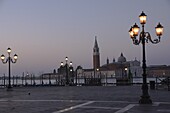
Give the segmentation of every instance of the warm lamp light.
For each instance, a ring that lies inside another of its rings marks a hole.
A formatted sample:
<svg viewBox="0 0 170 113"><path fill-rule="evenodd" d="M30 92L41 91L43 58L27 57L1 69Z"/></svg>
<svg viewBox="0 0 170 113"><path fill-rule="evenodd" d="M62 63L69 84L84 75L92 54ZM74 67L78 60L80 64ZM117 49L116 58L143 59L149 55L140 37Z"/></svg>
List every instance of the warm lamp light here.
<svg viewBox="0 0 170 113"><path fill-rule="evenodd" d="M157 37L158 36L161 36L163 33L163 27L159 22L158 24L155 28Z"/></svg>
<svg viewBox="0 0 170 113"><path fill-rule="evenodd" d="M134 33L133 36L138 36L139 30L140 29L136 23L135 24L132 29L133 33Z"/></svg>
<svg viewBox="0 0 170 113"><path fill-rule="evenodd" d="M141 15L139 16L140 20L141 25L142 24L145 24L146 23L146 19L147 15L142 11Z"/></svg>
<svg viewBox="0 0 170 113"><path fill-rule="evenodd" d="M129 34L132 39L134 36L133 30L131 29L133 29L131 25L130 31L129 29Z"/></svg>
<svg viewBox="0 0 170 113"><path fill-rule="evenodd" d="M17 60L18 59L18 55L15 54L14 56L14 60Z"/></svg>
<svg viewBox="0 0 170 113"><path fill-rule="evenodd" d="M70 62L70 66L72 66L72 62Z"/></svg>
<svg viewBox="0 0 170 113"><path fill-rule="evenodd" d="M68 57L66 57L65 60L68 61Z"/></svg>
<svg viewBox="0 0 170 113"><path fill-rule="evenodd" d="M4 55L1 55L1 59L2 61L6 58L5 57Z"/></svg>
<svg viewBox="0 0 170 113"><path fill-rule="evenodd" d="M62 67L64 65L62 61L61 64Z"/></svg>
<svg viewBox="0 0 170 113"><path fill-rule="evenodd" d="M11 53L11 48L8 48L7 51L9 53Z"/></svg>
<svg viewBox="0 0 170 113"><path fill-rule="evenodd" d="M127 69L129 68L125 68L125 71L129 70Z"/></svg>

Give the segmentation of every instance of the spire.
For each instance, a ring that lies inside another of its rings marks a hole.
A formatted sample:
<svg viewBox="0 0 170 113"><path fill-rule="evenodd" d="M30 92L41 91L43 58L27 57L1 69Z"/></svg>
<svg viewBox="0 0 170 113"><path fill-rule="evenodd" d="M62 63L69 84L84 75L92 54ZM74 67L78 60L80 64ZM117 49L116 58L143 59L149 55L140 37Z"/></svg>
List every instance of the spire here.
<svg viewBox="0 0 170 113"><path fill-rule="evenodd" d="M113 56L113 64L115 62L115 58Z"/></svg>
<svg viewBox="0 0 170 113"><path fill-rule="evenodd" d="M121 56L123 56L123 53L121 51Z"/></svg>
<svg viewBox="0 0 170 113"><path fill-rule="evenodd" d="M93 65L94 69L96 69L100 67L100 54L98 45L97 40L97 36L95 36L95 41L93 51Z"/></svg>
<svg viewBox="0 0 170 113"><path fill-rule="evenodd" d="M94 48L98 48L97 37L96 35L95 37L95 41Z"/></svg>
<svg viewBox="0 0 170 113"><path fill-rule="evenodd" d="M109 63L109 58L107 56L107 66Z"/></svg>
<svg viewBox="0 0 170 113"><path fill-rule="evenodd" d="M126 62L126 58L124 57L122 51L121 54L119 58L118 57L118 62L122 62L120 63L125 62Z"/></svg>
<svg viewBox="0 0 170 113"><path fill-rule="evenodd" d="M99 55L99 49L97 41L97 36L95 36L95 41L93 51L93 55Z"/></svg>

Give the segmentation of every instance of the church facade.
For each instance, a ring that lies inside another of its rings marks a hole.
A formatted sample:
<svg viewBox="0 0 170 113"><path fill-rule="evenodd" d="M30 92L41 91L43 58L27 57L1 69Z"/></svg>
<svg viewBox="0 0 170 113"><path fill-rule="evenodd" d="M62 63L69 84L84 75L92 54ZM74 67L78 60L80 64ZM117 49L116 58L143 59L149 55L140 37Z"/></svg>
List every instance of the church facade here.
<svg viewBox="0 0 170 113"><path fill-rule="evenodd" d="M93 50L93 68L91 69L84 69L80 66L81 67L77 68L77 76L83 78L81 77L92 78L103 78L107 77L108 78L112 77L119 78L125 78L129 77L129 74L132 77L141 77L142 75L142 67L140 66L140 62L135 59L136 60L128 61L127 62L126 57L124 57L123 53L121 53L119 59L118 57L117 62L114 58L112 62L109 62L109 61L108 57L106 60L106 64L100 66L100 53L98 44L97 39L97 37L95 37L95 40Z"/></svg>

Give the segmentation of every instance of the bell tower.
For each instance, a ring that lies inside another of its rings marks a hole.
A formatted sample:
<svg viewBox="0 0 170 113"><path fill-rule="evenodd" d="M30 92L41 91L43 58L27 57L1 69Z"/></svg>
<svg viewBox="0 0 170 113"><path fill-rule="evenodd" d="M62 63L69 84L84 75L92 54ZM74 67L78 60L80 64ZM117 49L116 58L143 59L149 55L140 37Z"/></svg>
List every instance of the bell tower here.
<svg viewBox="0 0 170 113"><path fill-rule="evenodd" d="M100 56L99 49L97 41L97 36L95 36L95 41L93 51L93 66L94 70L95 70L100 67Z"/></svg>

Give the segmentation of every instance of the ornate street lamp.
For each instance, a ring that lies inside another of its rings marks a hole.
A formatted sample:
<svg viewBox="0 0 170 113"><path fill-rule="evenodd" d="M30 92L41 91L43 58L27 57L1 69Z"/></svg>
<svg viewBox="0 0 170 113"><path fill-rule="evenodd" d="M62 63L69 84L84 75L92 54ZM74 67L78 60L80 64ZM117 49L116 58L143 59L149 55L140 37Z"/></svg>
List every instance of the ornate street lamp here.
<svg viewBox="0 0 170 113"><path fill-rule="evenodd" d="M16 62L18 58L19 57L15 54L13 58L15 59L13 61L10 55L11 54L11 50L9 47L7 50L8 56L8 57L5 61L5 57L2 53L1 58L1 59L4 65L5 64L8 62L9 68L9 77L8 81L9 79L9 84L7 88L9 89L13 88L11 86L11 71L10 69L11 65L11 61L12 63L16 63Z"/></svg>
<svg viewBox="0 0 170 113"><path fill-rule="evenodd" d="M70 72L71 70L69 70L70 67L72 67L72 62L70 61L70 64L68 64L68 57L65 57L65 62L67 62L65 63L65 66L64 66L64 63L63 62L61 62L61 67L65 67L65 71L66 71L66 85L69 85L69 72L68 72L68 69ZM73 71L73 70L72 70Z"/></svg>
<svg viewBox="0 0 170 113"><path fill-rule="evenodd" d="M125 78L127 78L127 72L128 68L126 66L124 70L125 72Z"/></svg>
<svg viewBox="0 0 170 113"><path fill-rule="evenodd" d="M142 64L143 71L143 75L142 73L143 78L142 91L142 95L140 100L139 101L140 104L150 104L152 103L152 99L151 101L148 91L147 79L146 70L146 65L145 50L145 43L148 43L149 41L154 44L156 44L160 42L160 39L163 33L163 27L159 22L156 28L155 26L156 34L158 37L158 39L154 39L153 41L149 32L145 32L144 28L144 24L146 24L146 20L147 14L146 16L144 12L142 12L140 16L139 15L141 26L142 24L142 30L139 35L139 39L135 38L138 36L139 30L140 29L136 23L135 24L134 26L130 28L129 33L131 38L133 42L133 44L138 45L141 43L142 44L143 52L143 66Z"/></svg>
<svg viewBox="0 0 170 113"><path fill-rule="evenodd" d="M72 62L70 62L69 69L69 74L71 85L75 84L74 83L74 72L72 64Z"/></svg>

